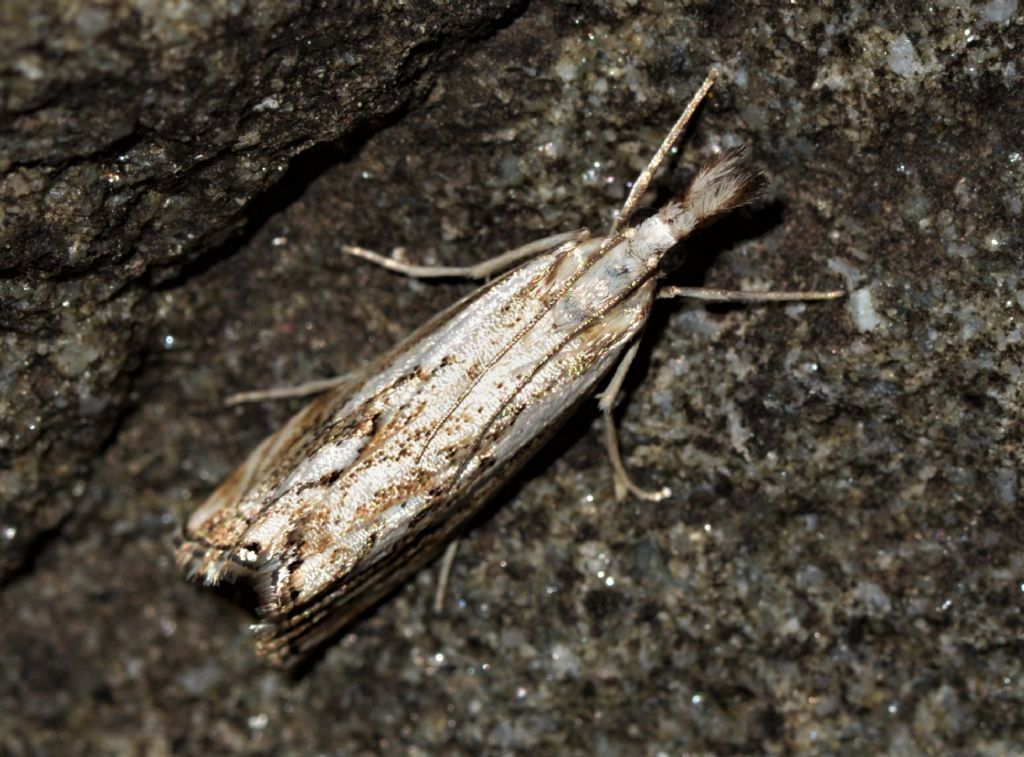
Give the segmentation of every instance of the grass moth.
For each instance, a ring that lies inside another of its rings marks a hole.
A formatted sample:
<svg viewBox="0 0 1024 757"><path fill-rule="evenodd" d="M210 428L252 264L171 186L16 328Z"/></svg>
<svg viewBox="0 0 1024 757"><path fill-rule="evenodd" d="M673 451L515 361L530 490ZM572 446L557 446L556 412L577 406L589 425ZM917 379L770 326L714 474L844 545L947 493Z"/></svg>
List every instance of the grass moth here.
<svg viewBox="0 0 1024 757"><path fill-rule="evenodd" d="M716 77L711 72L637 180L607 235L582 230L549 237L469 269L411 267L356 246L346 252L412 276L498 276L442 312L358 373L316 385L329 388L270 436L187 519L176 557L189 576L209 584L238 579L251 581L260 600L257 649L275 664L291 664L315 648L438 554L489 497L527 461L618 365L601 398L609 453L618 485L632 495L657 500L667 491L646 492L629 479L619 455L612 410L645 323L657 297L689 296L707 300L803 300L833 298L843 292L748 293L660 286L663 257L694 230L755 197L765 184L764 176L746 167L742 150L727 150L700 169L686 191L634 226L626 222Z"/></svg>

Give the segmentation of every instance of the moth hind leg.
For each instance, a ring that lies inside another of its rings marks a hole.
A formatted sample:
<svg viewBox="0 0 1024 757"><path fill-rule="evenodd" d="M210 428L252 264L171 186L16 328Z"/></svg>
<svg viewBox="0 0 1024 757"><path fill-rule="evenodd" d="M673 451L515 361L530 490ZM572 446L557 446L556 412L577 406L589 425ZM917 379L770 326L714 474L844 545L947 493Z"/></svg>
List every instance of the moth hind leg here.
<svg viewBox="0 0 1024 757"><path fill-rule="evenodd" d="M342 244L341 249L344 253L366 260L386 269L413 278L464 278L476 280L486 279L513 266L521 261L551 250L567 242L578 242L587 235L584 231L579 230L548 236L523 245L471 266L430 266L405 263L360 246Z"/></svg>

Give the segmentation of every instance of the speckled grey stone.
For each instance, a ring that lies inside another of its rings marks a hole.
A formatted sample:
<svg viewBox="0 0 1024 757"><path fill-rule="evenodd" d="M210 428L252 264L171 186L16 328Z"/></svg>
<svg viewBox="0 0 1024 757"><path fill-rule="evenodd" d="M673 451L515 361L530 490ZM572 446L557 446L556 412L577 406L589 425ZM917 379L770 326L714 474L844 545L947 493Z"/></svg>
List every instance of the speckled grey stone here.
<svg viewBox="0 0 1024 757"><path fill-rule="evenodd" d="M29 325L4 337L3 423L22 430L18 446L6 470L4 491L47 492L9 517L30 530L40 509L74 514L0 595L0 751L7 753L181 753L350 754L1009 753L1024 747L1021 371L1024 367L1022 14L1016 2L796 5L606 2L489 7L468 23L454 4L428 23L411 4L335 17L296 4L265 25L312 48L305 70L335 83L278 88L252 69L285 50L257 34L229 38L239 65L209 90L242 87L247 105L222 114L199 86L177 94L167 120L193 139L182 151L217 154L133 190L189 199L180 213L155 202L142 224L86 192L74 212L97 220L81 267L65 260L67 224L11 221L12 193L43 203L56 173L94 168L154 138L137 118L112 142L96 137L128 95L82 98L59 86L45 103L83 126L39 144L35 158L5 177L4 262L4 319ZM621 414L625 457L642 483L671 485L674 497L663 503L615 502L593 407L586 408L479 520L461 544L444 613L430 612L434 573L428 570L354 626L297 677L267 671L251 653L245 598L186 585L169 558L173 529L250 448L299 405L221 406L227 392L329 376L359 366L468 288L410 282L338 254L339 241L356 242L425 262L471 262L552 231L605 224L671 121L712 63L724 76L652 202L680 189L696 164L722 147L744 142L774 181L767 199L696 239L674 282L750 288L848 287L845 303L722 308L664 302L649 327ZM65 18L67 46L95 35L138 35L112 6L84 6ZM37 53L13 69L5 55L5 104L31 101L30 78L51 65ZM350 79L387 106L364 118L352 116L337 96ZM364 49L382 52L380 79L344 57L355 43L337 24L362 28ZM430 40L404 49L415 64L387 64L391 35ZM291 112L254 110L287 89ZM48 162L69 140L84 160ZM52 416L26 437L31 406ZM54 305L74 291L67 323ZM244 242L223 242L245 222ZM239 175L245 159L264 168Z"/></svg>
<svg viewBox="0 0 1024 757"><path fill-rule="evenodd" d="M314 9L301 2L128 2L43 4L30 0L5 2L0 23L0 526L0 579L20 566L37 543L70 515L97 505L87 494L97 455L111 442L123 417L141 398L134 392L139 372L169 343L160 308L161 292L173 289L231 249L238 232L268 216L267 193L279 203L289 160L333 139L347 137L351 146L426 93L439 67L500 24L512 0L413 6L400 2L367 5L360 13L348 3Z"/></svg>

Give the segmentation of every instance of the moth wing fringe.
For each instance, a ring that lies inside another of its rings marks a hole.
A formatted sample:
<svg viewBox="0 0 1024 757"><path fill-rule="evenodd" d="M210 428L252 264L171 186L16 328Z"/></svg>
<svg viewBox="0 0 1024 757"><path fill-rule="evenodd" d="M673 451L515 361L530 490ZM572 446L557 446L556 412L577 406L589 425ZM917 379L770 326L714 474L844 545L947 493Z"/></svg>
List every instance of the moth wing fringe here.
<svg viewBox="0 0 1024 757"><path fill-rule="evenodd" d="M299 605L283 608L278 601L274 579L279 574L275 571L260 573L253 584L260 600L259 613L261 620L251 626L258 654L278 667L289 667L299 662L375 603L393 587L389 586L382 591L359 591L355 597L348 595L348 579L343 585L327 588ZM400 580L389 582L395 585L402 583L408 577L403 574Z"/></svg>

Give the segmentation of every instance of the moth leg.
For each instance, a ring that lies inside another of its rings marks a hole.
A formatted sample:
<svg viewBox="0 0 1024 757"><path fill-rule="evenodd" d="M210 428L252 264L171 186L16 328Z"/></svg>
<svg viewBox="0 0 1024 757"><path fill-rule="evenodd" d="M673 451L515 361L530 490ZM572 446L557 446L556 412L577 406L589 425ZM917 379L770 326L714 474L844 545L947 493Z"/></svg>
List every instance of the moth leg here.
<svg viewBox="0 0 1024 757"><path fill-rule="evenodd" d="M666 486L657 491L643 489L633 482L628 473L621 458L617 431L614 418L614 409L630 366L636 355L640 341L635 341L624 355L607 387L600 395L599 406L603 414L606 448L614 473L616 488L616 498L620 500L624 499L623 493L627 492L641 499L657 502L671 496L671 490Z"/></svg>
<svg viewBox="0 0 1024 757"><path fill-rule="evenodd" d="M660 289L656 295L660 299L683 297L712 302L774 302L813 301L837 299L848 294L845 290L803 291L784 292L780 291L745 291L695 287L686 287L668 286Z"/></svg>
<svg viewBox="0 0 1024 757"><path fill-rule="evenodd" d="M638 341L630 346L620 362L608 386L600 396L599 405L603 414L606 446L616 479L616 494L618 499L623 491L649 501L659 501L671 495L671 490L666 486L657 491L643 489L632 481L622 461L614 418L614 408L629 369L640 345ZM843 290L780 292L751 292L706 288L684 287L665 287L658 291L658 298L684 297L715 302L773 302L826 300L839 298L848 294Z"/></svg>
<svg viewBox="0 0 1024 757"><path fill-rule="evenodd" d="M457 554L459 539L457 538L448 544L443 555L438 575L433 602L433 610L436 615L442 612L453 565Z"/></svg>
<svg viewBox="0 0 1024 757"><path fill-rule="evenodd" d="M343 252L368 261L387 269L414 278L454 278L485 279L523 260L554 248L566 242L577 241L585 236L585 231L578 230L549 236L526 244L479 263L469 266L428 266L403 263L363 247L348 245L340 246Z"/></svg>
<svg viewBox="0 0 1024 757"><path fill-rule="evenodd" d="M263 390L257 390L241 392L230 395L225 399L225 405L230 406L246 403L302 397L318 394L336 387L348 379L347 373L346 375L310 381L295 386L275 387Z"/></svg>

